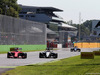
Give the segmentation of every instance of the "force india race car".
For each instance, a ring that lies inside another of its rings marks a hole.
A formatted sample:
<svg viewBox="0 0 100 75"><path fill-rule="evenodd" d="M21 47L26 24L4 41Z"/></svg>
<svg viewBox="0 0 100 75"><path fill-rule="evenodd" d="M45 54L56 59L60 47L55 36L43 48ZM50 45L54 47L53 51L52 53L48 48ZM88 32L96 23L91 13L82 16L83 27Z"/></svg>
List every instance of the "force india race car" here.
<svg viewBox="0 0 100 75"><path fill-rule="evenodd" d="M78 51L79 52L82 50L78 48L77 47L76 45L75 47L70 49L71 53L72 51L77 52Z"/></svg>
<svg viewBox="0 0 100 75"><path fill-rule="evenodd" d="M40 52L39 54L39 58L57 58L58 56L58 54L53 52L54 51L47 50L43 52Z"/></svg>
<svg viewBox="0 0 100 75"><path fill-rule="evenodd" d="M16 48L18 47L14 48L10 48L10 52L7 53L7 58L23 58L23 59L27 58L27 53L24 53L18 50L22 50L22 48Z"/></svg>

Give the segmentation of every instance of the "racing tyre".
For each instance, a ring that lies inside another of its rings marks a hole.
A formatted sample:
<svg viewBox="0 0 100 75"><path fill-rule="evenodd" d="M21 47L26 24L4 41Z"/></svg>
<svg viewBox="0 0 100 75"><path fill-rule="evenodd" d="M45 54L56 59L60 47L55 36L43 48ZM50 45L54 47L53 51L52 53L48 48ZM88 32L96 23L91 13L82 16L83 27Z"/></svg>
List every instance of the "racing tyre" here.
<svg viewBox="0 0 100 75"><path fill-rule="evenodd" d="M10 58L10 53L8 51L7 55L7 58Z"/></svg>
<svg viewBox="0 0 100 75"><path fill-rule="evenodd" d="M39 58L43 58L43 56L40 52L39 54Z"/></svg>
<svg viewBox="0 0 100 75"><path fill-rule="evenodd" d="M24 56L24 58L27 58L27 53L25 53Z"/></svg>
<svg viewBox="0 0 100 75"><path fill-rule="evenodd" d="M53 58L57 58L58 56L57 52L53 57Z"/></svg>
<svg viewBox="0 0 100 75"><path fill-rule="evenodd" d="M27 58L27 53L24 53L22 57L23 59Z"/></svg>
<svg viewBox="0 0 100 75"><path fill-rule="evenodd" d="M72 52L74 50L71 49L70 51Z"/></svg>
<svg viewBox="0 0 100 75"><path fill-rule="evenodd" d="M80 49L78 49L78 52L80 52Z"/></svg>

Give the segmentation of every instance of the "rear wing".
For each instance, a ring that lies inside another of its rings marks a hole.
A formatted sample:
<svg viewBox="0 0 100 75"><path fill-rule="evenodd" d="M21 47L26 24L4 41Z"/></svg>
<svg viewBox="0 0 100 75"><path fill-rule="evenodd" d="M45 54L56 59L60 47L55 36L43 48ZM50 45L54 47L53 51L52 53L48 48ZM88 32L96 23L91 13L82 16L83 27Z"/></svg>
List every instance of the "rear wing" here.
<svg viewBox="0 0 100 75"><path fill-rule="evenodd" d="M22 50L22 48L14 47L9 49L11 50L10 51Z"/></svg>

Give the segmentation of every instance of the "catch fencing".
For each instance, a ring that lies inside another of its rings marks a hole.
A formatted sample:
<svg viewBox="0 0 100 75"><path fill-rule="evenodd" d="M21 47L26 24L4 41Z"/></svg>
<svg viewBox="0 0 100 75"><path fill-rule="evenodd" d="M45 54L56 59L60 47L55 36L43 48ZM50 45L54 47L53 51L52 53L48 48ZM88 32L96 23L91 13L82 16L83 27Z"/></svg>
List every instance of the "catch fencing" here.
<svg viewBox="0 0 100 75"><path fill-rule="evenodd" d="M0 15L0 45L39 45L37 44L41 45L39 44L43 45L46 44L46 25L42 23L35 22L21 19L17 18L10 17L8 16Z"/></svg>

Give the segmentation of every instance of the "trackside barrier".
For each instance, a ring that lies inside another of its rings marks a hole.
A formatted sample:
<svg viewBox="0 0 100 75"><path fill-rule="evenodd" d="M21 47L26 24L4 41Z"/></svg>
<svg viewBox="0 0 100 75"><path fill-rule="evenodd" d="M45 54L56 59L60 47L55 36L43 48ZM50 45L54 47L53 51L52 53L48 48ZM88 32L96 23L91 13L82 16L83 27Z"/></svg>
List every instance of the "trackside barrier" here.
<svg viewBox="0 0 100 75"><path fill-rule="evenodd" d="M94 59L94 53L92 52L81 52L81 59Z"/></svg>
<svg viewBox="0 0 100 75"><path fill-rule="evenodd" d="M92 43L88 42L82 42L80 43L74 43L74 47L77 46L79 48L100 48L100 43L95 43L97 42Z"/></svg>
<svg viewBox="0 0 100 75"><path fill-rule="evenodd" d="M80 58L83 59L94 59L94 56L100 56L100 49L99 51L87 52L81 52Z"/></svg>
<svg viewBox="0 0 100 75"><path fill-rule="evenodd" d="M93 51L94 55L96 56L100 56L100 51Z"/></svg>

